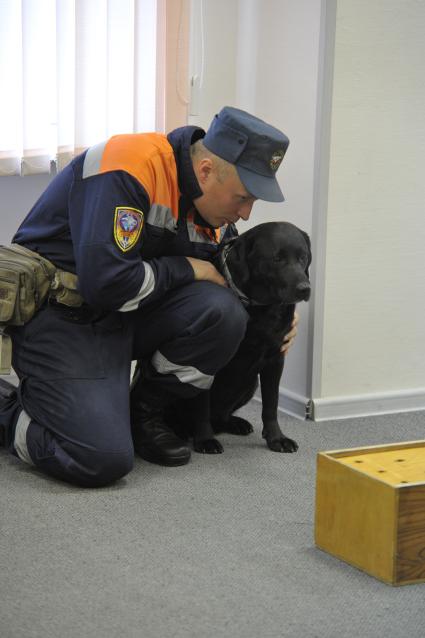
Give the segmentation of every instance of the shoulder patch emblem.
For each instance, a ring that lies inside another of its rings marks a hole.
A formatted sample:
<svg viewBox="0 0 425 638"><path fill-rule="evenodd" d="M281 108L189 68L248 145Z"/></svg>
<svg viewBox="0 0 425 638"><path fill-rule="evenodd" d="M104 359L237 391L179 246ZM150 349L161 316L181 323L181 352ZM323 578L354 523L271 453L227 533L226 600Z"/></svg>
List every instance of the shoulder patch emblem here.
<svg viewBox="0 0 425 638"><path fill-rule="evenodd" d="M124 253L130 249L137 243L143 226L144 216L143 212L135 208L123 207L116 207L115 211L114 226L114 234L115 242Z"/></svg>

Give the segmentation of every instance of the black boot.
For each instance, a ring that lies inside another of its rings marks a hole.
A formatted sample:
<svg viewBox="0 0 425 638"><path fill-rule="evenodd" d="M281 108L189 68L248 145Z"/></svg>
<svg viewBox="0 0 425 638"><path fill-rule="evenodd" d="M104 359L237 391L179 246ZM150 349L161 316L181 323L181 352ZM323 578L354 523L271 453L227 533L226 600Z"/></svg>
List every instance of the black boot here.
<svg viewBox="0 0 425 638"><path fill-rule="evenodd" d="M130 414L132 434L135 451L144 459L150 462L162 465L171 466L183 465L189 462L191 451L165 422L164 413L167 404L174 398L151 381L143 379L138 369L133 379L130 394Z"/></svg>
<svg viewBox="0 0 425 638"><path fill-rule="evenodd" d="M0 410L8 407L10 403L16 401L16 387L4 379L0 379ZM1 421L1 416L0 418L0 446L4 446L6 444L6 440L5 425Z"/></svg>

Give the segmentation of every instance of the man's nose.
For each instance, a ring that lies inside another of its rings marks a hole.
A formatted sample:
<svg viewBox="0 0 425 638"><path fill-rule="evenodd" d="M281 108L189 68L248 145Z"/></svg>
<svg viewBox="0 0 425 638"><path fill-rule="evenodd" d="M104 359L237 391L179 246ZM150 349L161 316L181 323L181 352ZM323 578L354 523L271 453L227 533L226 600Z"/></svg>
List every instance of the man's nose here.
<svg viewBox="0 0 425 638"><path fill-rule="evenodd" d="M249 219L253 205L253 202L247 202L249 203L245 203L239 208L238 213L239 217L246 221Z"/></svg>

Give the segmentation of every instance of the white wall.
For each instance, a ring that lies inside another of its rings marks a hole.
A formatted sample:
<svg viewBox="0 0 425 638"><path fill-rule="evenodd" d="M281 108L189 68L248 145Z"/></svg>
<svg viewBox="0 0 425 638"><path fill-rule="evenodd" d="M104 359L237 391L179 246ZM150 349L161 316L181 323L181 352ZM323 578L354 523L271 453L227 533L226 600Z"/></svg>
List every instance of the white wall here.
<svg viewBox="0 0 425 638"><path fill-rule="evenodd" d="M339 415L344 414L344 398L349 406L347 414L398 409L393 397L399 396L399 409L425 407L425 280L423 272L423 257L425 241L425 182L424 178L425 134L425 78L423 64L425 57L425 4L414 0L358 1L338 0L337 4L327 219L327 234L321 377L316 396L319 415L332 414L332 403L339 404Z"/></svg>
<svg viewBox="0 0 425 638"><path fill-rule="evenodd" d="M257 203L251 220L252 225L263 221L286 220L294 223L312 235L314 168L318 82L320 16L321 0L260 0L257 4L257 43L256 62L257 76L255 96L255 114L283 130L290 138L290 146L277 175L286 199L283 204ZM295 393L298 405L292 408L304 415L304 405L309 394L310 376L310 365L309 350L311 343L309 332L309 314L313 309L313 298L310 304L298 304L300 317L299 332L295 344L287 356L286 369L282 382L283 406L290 410L292 405L287 396ZM250 75L250 64L239 71ZM242 0L239 7L246 7Z"/></svg>
<svg viewBox="0 0 425 638"><path fill-rule="evenodd" d="M5 244L10 243L12 237L19 225L35 202L47 186L51 178L49 175L34 175L22 177L18 176L0 177L0 243Z"/></svg>
<svg viewBox="0 0 425 638"><path fill-rule="evenodd" d="M234 0L224 4L203 0L205 19L212 11L215 21L203 20L210 41L216 41L217 57L212 51L206 62L204 81L205 96L213 96L215 109L235 98L234 105L248 110L280 127L292 141L278 176L287 199L283 205L257 203L249 225L266 220L285 218L312 232L314 251L314 295L309 305L300 305L302 318L298 340L289 356L281 394L284 400L293 397L297 405L312 397L315 419L425 408L425 375L424 336L425 287L422 264L424 240L425 77L423 72L425 4L414 0L279 0ZM233 31L237 40L235 69L230 60L235 51L228 25L235 18L234 5L238 9ZM207 126L212 111L202 121L202 109L197 121ZM228 81L235 70L235 93ZM225 37L219 24L226 24Z"/></svg>
<svg viewBox="0 0 425 638"><path fill-rule="evenodd" d="M315 146L321 0L228 0L224 3L213 0L193 0L195 23L193 48L197 51L192 62L196 71L200 56L200 22L203 6L203 27L205 35L204 71L198 117L190 117L190 122L207 127L214 114L224 105L229 104L249 111L284 131L290 139L290 146L277 175L286 199L281 205L257 201L249 223L239 222L240 232L263 221L285 220L293 222L311 234L312 226ZM286 408L304 414L310 383L309 325L308 314L313 304L299 304L301 318L298 338L287 358L283 391L287 395L284 401ZM292 404L291 398L295 398L297 406Z"/></svg>
<svg viewBox="0 0 425 638"><path fill-rule="evenodd" d="M192 102L189 108L189 123L206 129L216 113L225 105L233 105L235 100L236 86L236 72L238 5L237 0L191 0L191 33L189 74L197 77L197 83L194 90L196 94L192 91Z"/></svg>

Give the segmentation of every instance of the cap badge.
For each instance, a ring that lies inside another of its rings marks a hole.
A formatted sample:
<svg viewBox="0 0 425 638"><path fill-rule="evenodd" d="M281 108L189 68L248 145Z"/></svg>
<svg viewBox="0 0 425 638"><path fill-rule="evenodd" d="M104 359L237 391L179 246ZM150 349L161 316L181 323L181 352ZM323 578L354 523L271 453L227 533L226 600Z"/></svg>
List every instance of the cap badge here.
<svg viewBox="0 0 425 638"><path fill-rule="evenodd" d="M271 158L270 162L270 166L273 171L276 171L280 165L281 162L284 156L284 152L280 150L274 152Z"/></svg>

